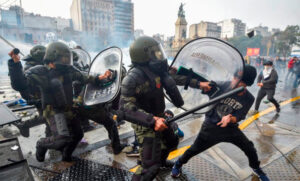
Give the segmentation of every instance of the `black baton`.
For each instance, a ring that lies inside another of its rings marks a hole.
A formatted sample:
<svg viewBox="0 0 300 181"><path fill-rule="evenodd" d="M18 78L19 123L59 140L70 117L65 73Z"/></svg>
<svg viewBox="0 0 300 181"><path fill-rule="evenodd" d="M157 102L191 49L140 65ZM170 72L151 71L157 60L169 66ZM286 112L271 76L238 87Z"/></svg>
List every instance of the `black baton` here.
<svg viewBox="0 0 300 181"><path fill-rule="evenodd" d="M207 102L197 106L191 109L177 115L170 119L167 119L166 122L169 123L173 122L186 116L197 111L213 104L218 102L223 99L233 95L241 92L244 91L244 87L241 87L237 88L221 95L212 99Z"/></svg>

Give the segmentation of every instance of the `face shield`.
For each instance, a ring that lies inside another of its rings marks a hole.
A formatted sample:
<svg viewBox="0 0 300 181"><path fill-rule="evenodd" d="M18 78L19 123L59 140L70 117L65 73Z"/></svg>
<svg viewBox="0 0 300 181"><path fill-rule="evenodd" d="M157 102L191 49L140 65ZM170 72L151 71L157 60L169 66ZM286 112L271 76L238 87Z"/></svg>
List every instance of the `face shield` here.
<svg viewBox="0 0 300 181"><path fill-rule="evenodd" d="M157 44L159 45L149 47L148 50L148 55L151 61L152 60L159 60L157 61L167 60L167 56L166 55L161 44Z"/></svg>
<svg viewBox="0 0 300 181"><path fill-rule="evenodd" d="M58 57L59 60L54 62L56 63L54 64L69 65L73 65L73 55L70 50L60 55L59 59Z"/></svg>
<svg viewBox="0 0 300 181"><path fill-rule="evenodd" d="M150 46L152 47L148 48L148 52L149 58L150 60L148 64L151 71L159 75L161 75L166 72L167 72L169 67L168 64L166 55L160 43L159 45L155 46Z"/></svg>
<svg viewBox="0 0 300 181"><path fill-rule="evenodd" d="M54 62L55 66L55 69L60 72L65 73L67 73L70 68L72 67L73 63L73 56L71 52L72 51L68 51L63 54L61 54L59 60Z"/></svg>

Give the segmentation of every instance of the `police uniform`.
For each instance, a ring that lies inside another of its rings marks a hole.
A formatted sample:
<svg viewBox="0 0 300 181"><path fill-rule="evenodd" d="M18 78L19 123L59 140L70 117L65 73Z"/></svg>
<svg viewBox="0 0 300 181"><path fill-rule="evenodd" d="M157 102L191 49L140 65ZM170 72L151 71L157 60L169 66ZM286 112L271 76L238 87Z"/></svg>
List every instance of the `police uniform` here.
<svg viewBox="0 0 300 181"><path fill-rule="evenodd" d="M120 140L118 130L115 121L111 119L108 112L112 109L118 109L118 105L120 96L120 94L114 99L112 103L108 103L91 106L84 106L83 103L83 95L84 85L79 83L76 83L76 88L77 90L73 92L80 92L78 96L76 96L76 106L75 104L77 116L82 120L87 120L89 119L94 121L99 124L102 124L105 128L107 130L109 139L110 139L114 154L119 154L125 146L125 145L120 143ZM122 79L126 76L126 71L125 67L122 67L122 74L121 79Z"/></svg>
<svg viewBox="0 0 300 181"><path fill-rule="evenodd" d="M29 136L29 128L32 127L42 124L45 124L46 126L45 134L50 137L51 133L50 128L45 119L43 118L42 113L41 99L40 90L35 86L29 88L29 96L26 97L26 95L22 95L22 92L20 92L22 97L26 99L27 103L33 105L37 108L39 115L39 116L32 119L30 119L20 123L15 124L20 130L21 135L27 137ZM36 45L30 50L30 54L24 57L22 61L25 61L24 71L25 71L37 65L42 65L43 63L43 58L45 54L45 49L47 48L41 45ZM17 89L19 83L19 79L13 79L13 77L9 77L11 78L11 84L12 88ZM10 70L14 66L14 62L11 58L8 62L8 66ZM22 63L18 65L22 68ZM13 71L9 71L12 73L13 75Z"/></svg>
<svg viewBox="0 0 300 181"><path fill-rule="evenodd" d="M10 76L15 79L19 79L18 90L23 93L23 95L27 96L29 87L38 86L41 92L42 101L43 115L49 124L51 129L52 135L51 137L41 138L37 143L36 157L38 161L43 161L48 148L49 149L55 149L63 152L63 160L67 161L71 161L71 155L79 141L82 139L83 135L79 120L74 116L72 108L73 104L73 93L72 82L75 80L85 83L92 82L90 83L101 84L101 82L98 78L85 76L79 71L72 66L70 66L71 58L71 53L69 49L65 44L59 42L55 42L48 45L44 59L44 60L47 65L36 66L28 70L24 74L21 68L20 62L14 64L10 70ZM50 68L48 63L53 63L56 68Z"/></svg>
<svg viewBox="0 0 300 181"><path fill-rule="evenodd" d="M176 107L183 106L183 101L176 84L184 86L187 81L187 77L175 75L172 78L167 72L168 66L165 57L157 56L163 54L160 44L152 38L148 37L140 37L130 46L130 55L133 66L129 71L126 77L123 79L121 88L120 109L125 114L126 120L133 123L132 126L136 134L139 145L141 145L140 151L141 161L141 167L134 173L132 180L153 180L158 172L160 167L166 165L166 159L171 149L166 143L166 139L163 135L163 132L154 131L155 121L153 116L162 117L165 109L164 92L163 93L164 88ZM199 88L199 82L193 79L189 82L189 86L196 88Z"/></svg>

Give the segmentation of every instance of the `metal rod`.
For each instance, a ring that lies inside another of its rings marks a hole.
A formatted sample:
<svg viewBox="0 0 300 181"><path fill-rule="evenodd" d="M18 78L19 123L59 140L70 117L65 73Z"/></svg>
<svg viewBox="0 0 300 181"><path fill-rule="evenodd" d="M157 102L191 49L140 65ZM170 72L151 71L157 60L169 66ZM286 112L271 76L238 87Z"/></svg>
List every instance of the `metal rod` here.
<svg viewBox="0 0 300 181"><path fill-rule="evenodd" d="M177 115L178 116L175 116L171 119L167 120L167 123L173 122L186 116L197 111L213 104L218 102L223 99L233 95L241 92L244 91L244 87L241 87L237 88L221 95L217 97L212 99L207 102L193 108L187 111Z"/></svg>
<svg viewBox="0 0 300 181"><path fill-rule="evenodd" d="M0 39L1 39L13 48L17 48L15 46L3 37L0 35ZM23 57L25 55L20 51L20 53Z"/></svg>

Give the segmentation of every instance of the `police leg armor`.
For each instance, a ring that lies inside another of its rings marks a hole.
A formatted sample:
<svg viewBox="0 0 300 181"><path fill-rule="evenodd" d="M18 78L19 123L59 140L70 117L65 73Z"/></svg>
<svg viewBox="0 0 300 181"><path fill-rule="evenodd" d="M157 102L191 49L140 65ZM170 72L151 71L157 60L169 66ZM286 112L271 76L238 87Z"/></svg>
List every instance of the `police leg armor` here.
<svg viewBox="0 0 300 181"><path fill-rule="evenodd" d="M80 119L73 118L70 122L69 126L71 131L70 132L71 141L64 147L63 152L63 156L62 160L65 161L72 161L72 154L78 144L83 137L84 135L83 131L81 127Z"/></svg>
<svg viewBox="0 0 300 181"><path fill-rule="evenodd" d="M161 140L159 136L155 136L154 138L152 137L144 137L142 145L141 156L142 164L141 177L141 181L150 181L154 179L158 173L161 165Z"/></svg>
<svg viewBox="0 0 300 181"><path fill-rule="evenodd" d="M108 132L108 136L111 141L112 149L113 147L114 154L117 154L121 152L124 146L120 143L119 135L117 127L115 121L110 119L105 109L103 108L99 108L96 113L94 110L91 112L87 112L86 114L93 117L88 117L98 123L103 125L107 131ZM90 113L92 114L89 114Z"/></svg>
<svg viewBox="0 0 300 181"><path fill-rule="evenodd" d="M121 152L123 148L120 147L122 147L120 141L118 130L116 124L113 120L111 120L106 116L105 120L102 123L107 131L108 131L108 136L111 141L112 149L113 147L114 154L116 154L120 153L120 150Z"/></svg>
<svg viewBox="0 0 300 181"><path fill-rule="evenodd" d="M36 151L36 157L38 161L44 161L45 155L48 149L62 150L67 144L71 142L71 139L68 128L66 127L67 125L65 118L64 120L64 115L61 114L63 113L59 113L51 116L47 118L48 121L51 129L52 135L52 136L44 138L39 139L36 146L37 150Z"/></svg>

